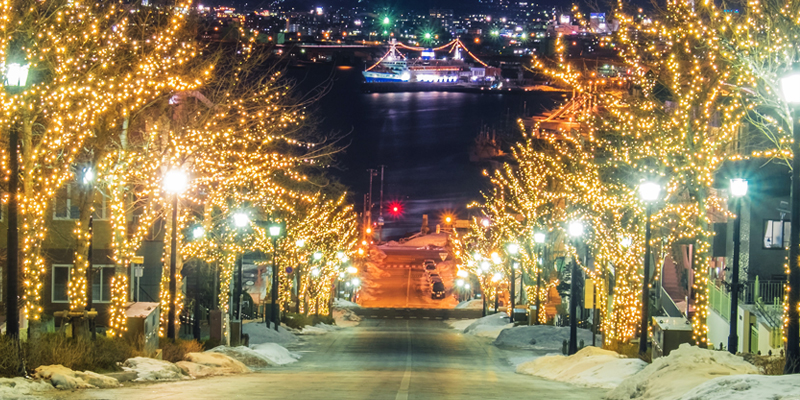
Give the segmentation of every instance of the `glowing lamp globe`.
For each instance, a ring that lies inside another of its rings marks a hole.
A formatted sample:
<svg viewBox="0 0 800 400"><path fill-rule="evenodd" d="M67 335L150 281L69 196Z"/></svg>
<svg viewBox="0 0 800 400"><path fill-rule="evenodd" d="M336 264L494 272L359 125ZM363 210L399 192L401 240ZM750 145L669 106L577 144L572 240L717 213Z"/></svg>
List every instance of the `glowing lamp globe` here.
<svg viewBox="0 0 800 400"><path fill-rule="evenodd" d="M280 225L272 225L267 229L269 229L269 233L271 237L279 237L281 234L281 230L282 230Z"/></svg>
<svg viewBox="0 0 800 400"><path fill-rule="evenodd" d="M188 189L189 180L187 174L183 170L179 169L173 169L168 171L165 175L163 179L163 188L166 192L174 194L180 194L184 192Z"/></svg>
<svg viewBox="0 0 800 400"><path fill-rule="evenodd" d="M233 218L234 226L238 228L242 228L246 226L250 223L250 219L248 215L244 213L237 213L232 216L234 217Z"/></svg>
<svg viewBox="0 0 800 400"><path fill-rule="evenodd" d="M796 105L800 104L800 73L796 72L788 75L784 77L780 80L781 87L781 91L786 102L792 105Z"/></svg>
<svg viewBox="0 0 800 400"><path fill-rule="evenodd" d="M512 243L507 245L507 250L509 254L514 255L518 254L519 252L519 245L515 243Z"/></svg>
<svg viewBox="0 0 800 400"><path fill-rule="evenodd" d="M540 244L545 242L546 236L544 233L538 232L536 233L534 233L534 239L535 243L539 243Z"/></svg>
<svg viewBox="0 0 800 400"><path fill-rule="evenodd" d="M29 65L25 64L11 63L6 66L5 81L5 85L13 87L22 87L26 86L29 70Z"/></svg>
<svg viewBox="0 0 800 400"><path fill-rule="evenodd" d="M583 223L580 221L574 221L572 222L571 222L568 228L568 232L570 236L575 237L579 237L583 235L584 229Z"/></svg>
<svg viewBox="0 0 800 400"><path fill-rule="evenodd" d="M315 252L313 255L314 260L320 260L323 256L324 255L320 252Z"/></svg>
<svg viewBox="0 0 800 400"><path fill-rule="evenodd" d="M644 182L639 187L639 194L641 198L645 201L651 202L657 200L659 196L661 190L661 186L655 183L651 182Z"/></svg>
<svg viewBox="0 0 800 400"><path fill-rule="evenodd" d="M744 179L736 178L738 179L730 179L730 191L732 196L737 197L742 197L746 195L748 190L748 181Z"/></svg>

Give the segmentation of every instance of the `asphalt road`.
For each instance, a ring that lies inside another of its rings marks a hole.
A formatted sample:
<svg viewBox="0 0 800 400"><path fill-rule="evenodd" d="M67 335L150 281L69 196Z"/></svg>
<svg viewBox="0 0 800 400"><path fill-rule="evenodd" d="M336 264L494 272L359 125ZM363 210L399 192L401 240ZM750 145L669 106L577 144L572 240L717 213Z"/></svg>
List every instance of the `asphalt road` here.
<svg viewBox="0 0 800 400"><path fill-rule="evenodd" d="M573 399L590 400L603 398L604 390L581 388L528 376L515 374L507 359L510 355L516 356L533 355L526 351L511 353L491 345L488 340L461 334L439 321L407 320L365 320L357 327L311 338L306 344L294 350L303 353L303 358L294 364L249 374L156 384L137 384L115 389L62 392L57 398L68 399L300 399L306 400L325 399L401 400L442 399Z"/></svg>

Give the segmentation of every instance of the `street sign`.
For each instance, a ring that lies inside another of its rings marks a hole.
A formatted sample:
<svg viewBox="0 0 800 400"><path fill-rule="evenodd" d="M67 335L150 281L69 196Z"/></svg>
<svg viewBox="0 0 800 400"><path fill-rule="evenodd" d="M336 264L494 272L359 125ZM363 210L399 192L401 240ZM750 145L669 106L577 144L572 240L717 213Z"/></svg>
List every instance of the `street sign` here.
<svg viewBox="0 0 800 400"><path fill-rule="evenodd" d="M383 226L385 221L383 217L379 217L377 220L377 222L379 226Z"/></svg>
<svg viewBox="0 0 800 400"><path fill-rule="evenodd" d="M594 297L595 296L594 289L594 283L592 279L586 279L585 281L584 304L585 302L584 308L589 309L594 309Z"/></svg>
<svg viewBox="0 0 800 400"><path fill-rule="evenodd" d="M142 256L134 256L133 258L132 256L131 262L134 264L143 264L144 260L144 257Z"/></svg>
<svg viewBox="0 0 800 400"><path fill-rule="evenodd" d="M137 265L135 266L134 267L134 277L141 278L143 275L144 267L141 265Z"/></svg>
<svg viewBox="0 0 800 400"><path fill-rule="evenodd" d="M445 261L448 255L448 253L444 252L443 253L439 253L439 255L442 261Z"/></svg>
<svg viewBox="0 0 800 400"><path fill-rule="evenodd" d="M291 274L293 270L294 269L290 266L291 267L286 267L286 269L285 269L287 274Z"/></svg>

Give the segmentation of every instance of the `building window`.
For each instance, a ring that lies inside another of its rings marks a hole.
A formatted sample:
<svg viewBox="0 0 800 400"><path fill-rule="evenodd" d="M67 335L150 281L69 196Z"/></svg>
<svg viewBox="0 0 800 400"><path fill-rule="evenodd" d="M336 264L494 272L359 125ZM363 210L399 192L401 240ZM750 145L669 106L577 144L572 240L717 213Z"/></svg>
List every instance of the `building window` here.
<svg viewBox="0 0 800 400"><path fill-rule="evenodd" d="M780 220L765 220L764 230L763 249L788 249L789 247L791 225L790 221Z"/></svg>
<svg viewBox="0 0 800 400"><path fill-rule="evenodd" d="M80 215L79 204L80 186L74 183L61 187L56 193L54 204L54 219L61 220L74 220L79 219ZM107 218L106 201L102 194L96 192L93 217L96 220L103 220Z"/></svg>
<svg viewBox="0 0 800 400"><path fill-rule="evenodd" d="M93 302L100 303L108 303L111 299L111 281L115 274L115 267L112 265L93 265L92 288ZM68 291L68 287L72 265L65 265L53 265L52 270L52 303L69 303Z"/></svg>

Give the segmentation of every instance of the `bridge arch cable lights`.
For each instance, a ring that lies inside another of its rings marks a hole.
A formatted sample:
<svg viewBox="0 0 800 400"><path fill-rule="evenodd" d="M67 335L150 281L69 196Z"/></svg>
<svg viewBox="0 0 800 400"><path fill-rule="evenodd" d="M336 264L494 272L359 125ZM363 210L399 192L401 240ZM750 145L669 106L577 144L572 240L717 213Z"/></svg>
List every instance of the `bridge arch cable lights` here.
<svg viewBox="0 0 800 400"><path fill-rule="evenodd" d="M449 47L448 53L451 53L460 47L462 49L477 62L483 66L488 68L488 64L481 60L467 48L461 40L457 38L441 46L431 49L415 46L410 46L400 42L393 43L390 48L378 61L365 70L370 71L376 67L385 59L393 54L404 59L407 57L398 51L397 52L397 47L412 51L440 51Z"/></svg>

